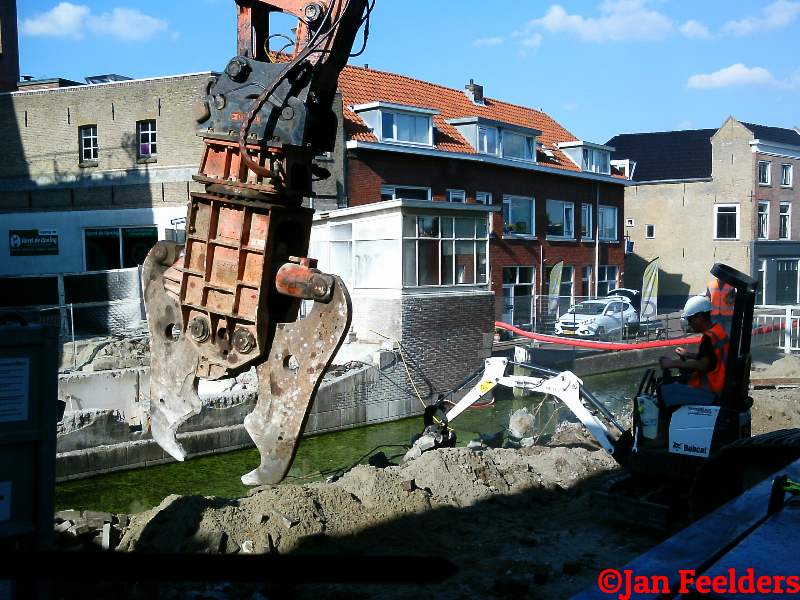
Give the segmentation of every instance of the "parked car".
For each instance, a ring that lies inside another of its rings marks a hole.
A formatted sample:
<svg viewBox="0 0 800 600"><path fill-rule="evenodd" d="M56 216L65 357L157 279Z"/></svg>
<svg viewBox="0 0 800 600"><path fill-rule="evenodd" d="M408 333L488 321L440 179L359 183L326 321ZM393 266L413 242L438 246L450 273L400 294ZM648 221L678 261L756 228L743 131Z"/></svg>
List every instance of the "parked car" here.
<svg viewBox="0 0 800 600"><path fill-rule="evenodd" d="M628 298L621 296L608 296L608 297L585 301L575 305L555 322L555 332L559 335L596 339L604 341L620 339L622 330L634 333L638 329L639 319L637 310L633 306Z"/></svg>

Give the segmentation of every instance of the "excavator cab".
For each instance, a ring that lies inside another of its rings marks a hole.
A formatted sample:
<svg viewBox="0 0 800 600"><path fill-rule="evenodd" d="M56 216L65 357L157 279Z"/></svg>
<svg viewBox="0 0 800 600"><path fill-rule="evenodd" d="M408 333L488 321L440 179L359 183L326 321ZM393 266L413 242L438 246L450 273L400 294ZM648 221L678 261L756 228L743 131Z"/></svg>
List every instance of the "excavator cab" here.
<svg viewBox="0 0 800 600"><path fill-rule="evenodd" d="M671 416L668 444L667 448L654 450L641 445L647 429L653 430L653 418L645 408L653 405L660 386L671 382L671 375L667 369L660 379L655 377L655 369L649 369L645 374L634 402L632 435L620 442L630 446L618 454L617 459L626 458L624 466L633 473L656 477L661 481L692 479L703 462L722 447L751 435L751 408L754 401L748 395L751 358L750 349L757 280L719 262L711 269L711 274L736 290L733 320L729 337L729 350L723 392L712 404L699 404L689 396Z"/></svg>

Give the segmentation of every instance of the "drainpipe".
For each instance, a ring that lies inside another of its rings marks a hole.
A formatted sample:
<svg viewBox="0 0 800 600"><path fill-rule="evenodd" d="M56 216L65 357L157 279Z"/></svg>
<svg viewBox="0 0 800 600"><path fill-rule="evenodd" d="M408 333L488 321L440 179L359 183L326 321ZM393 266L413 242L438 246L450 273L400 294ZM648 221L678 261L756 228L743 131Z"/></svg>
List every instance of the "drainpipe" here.
<svg viewBox="0 0 800 600"><path fill-rule="evenodd" d="M599 211L600 189L599 180L596 184L596 218L595 227L596 231L595 258L595 272L594 270L595 277L594 294L597 298L599 291L599 246L600 242L599 235Z"/></svg>

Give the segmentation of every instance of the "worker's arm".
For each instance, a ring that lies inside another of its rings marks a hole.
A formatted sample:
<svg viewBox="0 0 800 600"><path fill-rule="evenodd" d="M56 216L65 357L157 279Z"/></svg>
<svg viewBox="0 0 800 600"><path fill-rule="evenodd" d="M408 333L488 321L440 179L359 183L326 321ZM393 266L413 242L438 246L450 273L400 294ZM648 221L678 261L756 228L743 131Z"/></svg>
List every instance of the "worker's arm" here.
<svg viewBox="0 0 800 600"><path fill-rule="evenodd" d="M698 358L698 354L691 352L686 349L682 347L676 348L676 353L681 357L688 359L695 360Z"/></svg>
<svg viewBox="0 0 800 600"><path fill-rule="evenodd" d="M683 371L695 371L704 374L708 372L711 359L706 356L685 361L670 359L666 357L659 358L659 364L662 369L677 368L681 369Z"/></svg>

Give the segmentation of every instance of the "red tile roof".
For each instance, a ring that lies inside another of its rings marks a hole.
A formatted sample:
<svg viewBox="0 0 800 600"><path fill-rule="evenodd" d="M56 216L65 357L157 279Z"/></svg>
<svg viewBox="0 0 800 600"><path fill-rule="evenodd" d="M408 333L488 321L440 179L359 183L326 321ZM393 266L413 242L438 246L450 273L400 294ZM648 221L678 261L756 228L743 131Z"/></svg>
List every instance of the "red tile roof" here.
<svg viewBox="0 0 800 600"><path fill-rule="evenodd" d="M478 154L453 125L448 124L446 120L468 117L478 117L542 131L536 139L555 154L552 158L538 150L537 160L540 165L559 169L580 172L580 168L554 146L556 142L577 141L576 137L543 112L485 97L485 106L477 105L462 91L391 73L347 65L339 76L339 88L343 95L345 130L350 140L378 142L376 137L358 115L347 107L379 101L423 108L440 110L440 114L433 116L436 129L435 142L437 149L444 151L469 154Z"/></svg>

